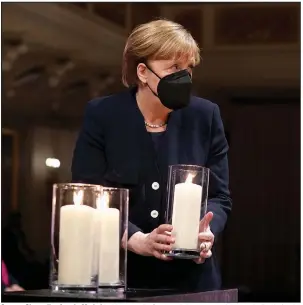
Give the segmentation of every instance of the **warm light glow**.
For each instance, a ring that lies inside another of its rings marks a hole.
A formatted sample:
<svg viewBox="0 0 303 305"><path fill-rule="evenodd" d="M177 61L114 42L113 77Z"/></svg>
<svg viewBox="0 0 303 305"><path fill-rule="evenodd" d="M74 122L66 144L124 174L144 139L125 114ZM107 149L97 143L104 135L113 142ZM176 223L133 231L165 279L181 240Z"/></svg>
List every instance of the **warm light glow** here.
<svg viewBox="0 0 303 305"><path fill-rule="evenodd" d="M106 191L102 196L98 196L96 204L97 205L97 209L99 209L108 208L109 206L109 195Z"/></svg>
<svg viewBox="0 0 303 305"><path fill-rule="evenodd" d="M47 158L45 162L45 163L47 167L58 168L60 167L60 161L58 159L54 158Z"/></svg>
<svg viewBox="0 0 303 305"><path fill-rule="evenodd" d="M73 201L75 205L82 205L83 203L83 198L84 194L83 190L78 190L80 191L75 191L73 195Z"/></svg>
<svg viewBox="0 0 303 305"><path fill-rule="evenodd" d="M185 182L186 183L192 183L192 181L194 177L194 175L190 173L189 175L188 173L188 176Z"/></svg>

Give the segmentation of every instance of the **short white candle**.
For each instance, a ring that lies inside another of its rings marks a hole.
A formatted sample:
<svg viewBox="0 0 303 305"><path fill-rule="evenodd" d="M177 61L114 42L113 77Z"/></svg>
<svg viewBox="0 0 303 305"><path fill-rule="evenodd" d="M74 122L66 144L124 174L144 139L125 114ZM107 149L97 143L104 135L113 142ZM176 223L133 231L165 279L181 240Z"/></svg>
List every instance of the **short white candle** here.
<svg viewBox="0 0 303 305"><path fill-rule="evenodd" d="M173 248L176 249L180 248L185 249L197 249L199 228L200 218L200 214L202 194L202 187L199 185L191 183L193 177L190 173L185 183L180 183L175 185L174 195L173 210L172 223L173 229L172 234L175 238L175 243L173 244Z"/></svg>
<svg viewBox="0 0 303 305"><path fill-rule="evenodd" d="M65 285L91 285L91 270L93 250L93 243L91 238L94 230L93 219L95 210L91 207L82 204L83 202L83 190L74 193L74 204L62 206L60 210L59 246L58 284Z"/></svg>
<svg viewBox="0 0 303 305"><path fill-rule="evenodd" d="M101 199L97 205L95 228L96 232L100 232L94 236L98 239L95 245L98 247L98 278L99 284L115 284L119 282L119 272L120 238L120 234L119 230L120 226L120 213L118 209L108 207L109 200L108 193L104 193L103 197Z"/></svg>

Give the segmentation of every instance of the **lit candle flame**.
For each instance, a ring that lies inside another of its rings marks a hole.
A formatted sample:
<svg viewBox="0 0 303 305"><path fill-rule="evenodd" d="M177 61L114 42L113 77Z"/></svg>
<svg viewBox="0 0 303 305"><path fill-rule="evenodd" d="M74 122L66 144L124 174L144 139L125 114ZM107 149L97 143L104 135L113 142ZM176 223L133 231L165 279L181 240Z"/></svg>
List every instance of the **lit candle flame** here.
<svg viewBox="0 0 303 305"><path fill-rule="evenodd" d="M188 177L186 179L185 183L192 183L192 181L194 177L194 175L190 173L189 175L188 173Z"/></svg>
<svg viewBox="0 0 303 305"><path fill-rule="evenodd" d="M83 203L83 198L84 194L83 190L79 190L79 191L74 192L73 197L73 201L75 205L82 205Z"/></svg>
<svg viewBox="0 0 303 305"><path fill-rule="evenodd" d="M109 206L109 195L106 191L102 196L98 196L97 199L96 206L97 204L97 209L99 209L108 208Z"/></svg>

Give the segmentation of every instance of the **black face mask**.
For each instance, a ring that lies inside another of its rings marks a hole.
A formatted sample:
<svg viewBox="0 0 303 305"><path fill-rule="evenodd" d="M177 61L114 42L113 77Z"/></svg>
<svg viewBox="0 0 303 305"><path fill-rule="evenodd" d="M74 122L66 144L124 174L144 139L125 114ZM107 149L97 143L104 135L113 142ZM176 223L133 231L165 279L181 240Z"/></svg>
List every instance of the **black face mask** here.
<svg viewBox="0 0 303 305"><path fill-rule="evenodd" d="M182 70L168 75L162 78L157 75L154 71L147 66L148 69L157 76L160 80L157 87L157 94L150 88L148 84L147 85L154 95L158 97L163 105L169 109L173 110L177 110L188 106L190 99L192 84L191 76L187 70Z"/></svg>

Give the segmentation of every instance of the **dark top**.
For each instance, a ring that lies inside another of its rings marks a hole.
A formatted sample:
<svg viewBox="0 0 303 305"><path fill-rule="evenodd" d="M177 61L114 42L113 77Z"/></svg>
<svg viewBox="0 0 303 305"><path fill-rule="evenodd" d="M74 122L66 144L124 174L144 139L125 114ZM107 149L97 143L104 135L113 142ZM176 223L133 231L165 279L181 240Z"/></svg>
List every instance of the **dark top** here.
<svg viewBox="0 0 303 305"><path fill-rule="evenodd" d="M157 153L159 149L161 142L161 138L162 140L164 133L165 135L165 131L161 132L149 132L150 135L152 139L154 144L154 148L156 152Z"/></svg>
<svg viewBox="0 0 303 305"><path fill-rule="evenodd" d="M166 131L161 139L157 155L155 152L152 139L146 129L143 117L137 105L135 97L135 88L121 93L101 98L94 99L87 104L83 125L75 147L72 165L72 173L73 181L86 183L99 184L106 186L128 188L130 192L129 209L129 238L138 231L148 233L165 222L166 192L168 166L174 164L190 164L208 167L210 171L208 210L214 212L214 217L211 223L211 230L216 235L223 230L231 207L231 202L228 184L228 164L227 155L228 147L218 106L210 101L196 97L192 97L189 106L183 109L172 112L169 117ZM198 291L220 289L221 282L215 258L207 259L204 264L198 265L188 260L176 260L165 262L152 257L145 257L129 252L128 257L128 286L146 288L182 288L191 291ZM151 216L152 210L156 210L160 213L156 219ZM152 188L153 182L159 182L160 188L156 190Z"/></svg>

